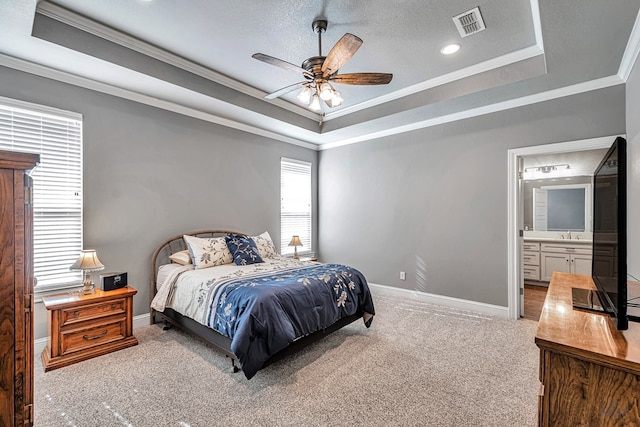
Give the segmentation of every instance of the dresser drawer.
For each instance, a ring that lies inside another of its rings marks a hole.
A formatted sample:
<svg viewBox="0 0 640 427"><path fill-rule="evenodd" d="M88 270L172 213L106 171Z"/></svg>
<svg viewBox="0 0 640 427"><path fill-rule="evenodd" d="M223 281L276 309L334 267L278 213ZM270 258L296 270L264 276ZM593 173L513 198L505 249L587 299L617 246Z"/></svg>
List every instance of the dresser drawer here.
<svg viewBox="0 0 640 427"><path fill-rule="evenodd" d="M543 243L541 246L541 252L561 253L570 254L581 254L590 255L592 252L592 246L588 244L575 244L549 243Z"/></svg>
<svg viewBox="0 0 640 427"><path fill-rule="evenodd" d="M115 341L121 340L126 337L126 318L116 319L111 323L94 325L90 327L71 330L67 332L62 332L60 343L60 355L64 355Z"/></svg>
<svg viewBox="0 0 640 427"><path fill-rule="evenodd" d="M525 242L524 241L523 246L524 251L539 251L540 249L540 243L538 242Z"/></svg>
<svg viewBox="0 0 640 427"><path fill-rule="evenodd" d="M116 314L126 314L126 302L125 298L121 298L99 303L91 304L65 309L60 312L61 317L60 322L61 327L88 320L110 316Z"/></svg>
<svg viewBox="0 0 640 427"><path fill-rule="evenodd" d="M523 260L525 265L539 265L540 263L540 253L538 252L524 252L523 255Z"/></svg>
<svg viewBox="0 0 640 427"><path fill-rule="evenodd" d="M523 275L524 279L526 279L538 281L540 280L540 267L538 266L531 266L525 265L523 268Z"/></svg>

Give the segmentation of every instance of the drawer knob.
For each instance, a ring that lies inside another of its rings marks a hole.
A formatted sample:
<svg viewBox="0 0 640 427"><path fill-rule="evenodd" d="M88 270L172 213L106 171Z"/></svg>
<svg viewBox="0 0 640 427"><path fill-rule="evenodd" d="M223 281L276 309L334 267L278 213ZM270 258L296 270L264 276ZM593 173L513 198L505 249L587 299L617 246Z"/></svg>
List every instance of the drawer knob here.
<svg viewBox="0 0 640 427"><path fill-rule="evenodd" d="M79 311L74 311L73 315L74 313L74 316L78 316L79 315Z"/></svg>
<svg viewBox="0 0 640 427"><path fill-rule="evenodd" d="M111 307L111 309L115 309L117 306L117 304L112 304Z"/></svg>
<svg viewBox="0 0 640 427"><path fill-rule="evenodd" d="M90 337L87 335L83 335L83 339L88 340L94 340L99 338L107 334L108 330L106 328L101 334Z"/></svg>

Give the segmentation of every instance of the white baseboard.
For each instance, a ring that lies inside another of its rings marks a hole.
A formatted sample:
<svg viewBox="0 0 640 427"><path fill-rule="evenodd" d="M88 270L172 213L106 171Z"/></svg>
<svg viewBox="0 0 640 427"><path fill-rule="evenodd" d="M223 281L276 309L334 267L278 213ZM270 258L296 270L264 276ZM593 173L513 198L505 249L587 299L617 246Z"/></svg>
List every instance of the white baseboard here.
<svg viewBox="0 0 640 427"><path fill-rule="evenodd" d="M46 346L48 341L48 337L45 337L41 338L35 339L34 344L34 357L38 358L39 357Z"/></svg>
<svg viewBox="0 0 640 427"><path fill-rule="evenodd" d="M478 312L483 314L505 318L509 318L509 312L508 307L499 306L485 303L461 299L433 294L412 290L403 289L380 284L368 283L374 294L378 293L416 299L422 301L454 308ZM133 317L133 329L145 326L150 325L150 313L147 313ZM37 356L42 352L47 344L48 337L39 338L34 341L34 354Z"/></svg>
<svg viewBox="0 0 640 427"><path fill-rule="evenodd" d="M412 290L403 289L380 284L368 283L373 293L378 293L416 299L421 301L459 309L473 311L488 315L504 318L509 318L509 311L508 307L494 305L480 302L433 294Z"/></svg>
<svg viewBox="0 0 640 427"><path fill-rule="evenodd" d="M146 313L141 315L135 316L133 318L133 329L149 325L150 323L150 313ZM48 337L39 338L34 340L34 353L35 357L39 357L42 352L46 346L48 341Z"/></svg>
<svg viewBox="0 0 640 427"><path fill-rule="evenodd" d="M140 327L147 326L150 324L150 313L146 313L141 315L135 316L133 318L133 328L135 331L135 329Z"/></svg>

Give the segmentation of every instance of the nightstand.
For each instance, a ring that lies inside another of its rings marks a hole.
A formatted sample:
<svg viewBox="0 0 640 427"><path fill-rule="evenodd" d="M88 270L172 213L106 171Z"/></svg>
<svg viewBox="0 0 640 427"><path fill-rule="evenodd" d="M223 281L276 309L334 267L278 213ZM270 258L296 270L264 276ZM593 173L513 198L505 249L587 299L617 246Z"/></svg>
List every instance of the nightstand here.
<svg viewBox="0 0 640 427"><path fill-rule="evenodd" d="M309 261L316 262L319 260L315 257L311 257L307 256L305 257L299 257L299 260L302 261Z"/></svg>
<svg viewBox="0 0 640 427"><path fill-rule="evenodd" d="M48 312L48 323L49 341L42 354L42 360L45 371L55 369L138 344L137 339L132 335L133 297L138 291L130 286L119 289L106 292L98 289L94 294L82 295L75 293L62 294L43 297L42 300Z"/></svg>

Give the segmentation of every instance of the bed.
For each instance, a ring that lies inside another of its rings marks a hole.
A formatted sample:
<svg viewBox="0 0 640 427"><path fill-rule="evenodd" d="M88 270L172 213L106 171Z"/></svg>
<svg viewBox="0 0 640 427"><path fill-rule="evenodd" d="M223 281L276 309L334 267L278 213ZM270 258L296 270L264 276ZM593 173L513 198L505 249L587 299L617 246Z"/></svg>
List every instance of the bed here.
<svg viewBox="0 0 640 427"><path fill-rule="evenodd" d="M234 373L241 369L248 380L261 369L334 331L360 319L369 328L375 313L372 298L365 278L358 270L345 265L304 261L278 255L268 233L256 236L225 230L208 230L182 234L167 239L153 252L151 264L151 322L164 321L168 327L176 326L206 341L231 359Z"/></svg>

